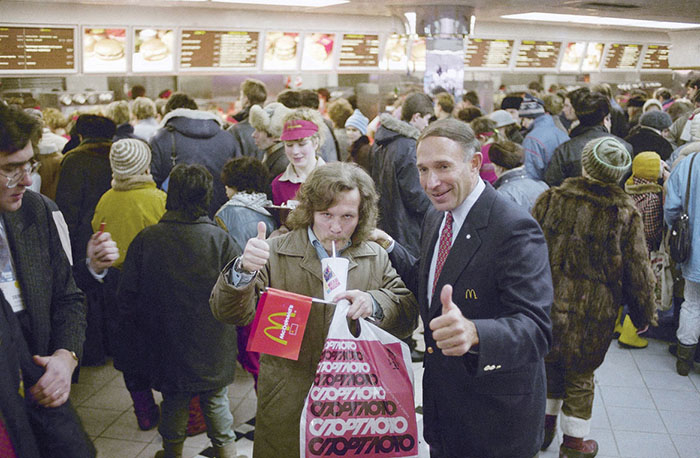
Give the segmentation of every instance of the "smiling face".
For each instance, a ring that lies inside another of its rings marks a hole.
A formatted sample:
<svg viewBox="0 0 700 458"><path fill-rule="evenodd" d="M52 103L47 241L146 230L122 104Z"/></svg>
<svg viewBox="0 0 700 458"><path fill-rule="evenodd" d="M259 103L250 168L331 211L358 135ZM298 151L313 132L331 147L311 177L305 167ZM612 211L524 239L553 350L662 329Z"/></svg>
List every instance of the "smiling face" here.
<svg viewBox="0 0 700 458"><path fill-rule="evenodd" d="M436 209L440 211L452 211L461 204L476 186L482 161L481 152L475 152L470 160L465 163L464 159L465 155L460 144L445 137L427 137L418 144L417 153L417 164L421 185Z"/></svg>
<svg viewBox="0 0 700 458"><path fill-rule="evenodd" d="M332 253L332 242L335 240L336 250L339 250L345 246L351 238L358 224L359 220L360 194L357 188L352 190L340 192L337 197L335 204L324 211L315 211L312 230L316 236L328 253Z"/></svg>
<svg viewBox="0 0 700 458"><path fill-rule="evenodd" d="M11 188L7 187L8 178L5 176L0 176L0 212L13 212L18 210L21 206L24 193L27 187L31 186L32 182L32 178L29 174L25 173L17 185ZM31 142L28 142L25 147L11 154L7 155L0 153L0 173L9 176L13 174L30 162L34 154Z"/></svg>
<svg viewBox="0 0 700 458"><path fill-rule="evenodd" d="M351 143L353 143L357 140L362 136L362 133L357 128L350 126L346 126L345 129L346 134Z"/></svg>
<svg viewBox="0 0 700 458"><path fill-rule="evenodd" d="M314 164L315 155L318 148L318 139L315 137L308 137L298 140L290 140L284 142L285 148L285 153L290 163L298 170L303 170Z"/></svg>

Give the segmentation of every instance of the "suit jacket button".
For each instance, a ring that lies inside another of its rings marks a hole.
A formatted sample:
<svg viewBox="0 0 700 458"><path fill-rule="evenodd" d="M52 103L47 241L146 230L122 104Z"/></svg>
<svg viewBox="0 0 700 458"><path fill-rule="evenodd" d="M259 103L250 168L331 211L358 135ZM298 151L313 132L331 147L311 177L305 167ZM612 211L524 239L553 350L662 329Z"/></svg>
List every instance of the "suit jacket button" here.
<svg viewBox="0 0 700 458"><path fill-rule="evenodd" d="M434 349L430 346L428 348L427 346L427 351L429 354L433 354L434 353Z"/></svg>

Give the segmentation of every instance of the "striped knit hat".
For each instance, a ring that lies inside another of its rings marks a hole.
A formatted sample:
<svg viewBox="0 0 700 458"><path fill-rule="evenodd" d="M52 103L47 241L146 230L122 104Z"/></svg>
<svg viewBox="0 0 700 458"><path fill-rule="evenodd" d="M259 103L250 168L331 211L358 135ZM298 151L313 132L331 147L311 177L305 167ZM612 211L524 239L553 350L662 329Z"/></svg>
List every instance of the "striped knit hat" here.
<svg viewBox="0 0 700 458"><path fill-rule="evenodd" d="M590 141L584 146L581 157L582 167L589 177L602 182L611 183L619 183L629 169L632 162L630 155L625 146L613 137L602 137Z"/></svg>
<svg viewBox="0 0 700 458"><path fill-rule="evenodd" d="M526 94L521 103L519 107L518 114L520 117L535 118L545 114L544 103L541 99Z"/></svg>
<svg viewBox="0 0 700 458"><path fill-rule="evenodd" d="M143 174L151 164L151 151L149 145L142 140L134 139L123 139L117 141L112 144L110 152L110 161L112 172L114 178L125 178Z"/></svg>

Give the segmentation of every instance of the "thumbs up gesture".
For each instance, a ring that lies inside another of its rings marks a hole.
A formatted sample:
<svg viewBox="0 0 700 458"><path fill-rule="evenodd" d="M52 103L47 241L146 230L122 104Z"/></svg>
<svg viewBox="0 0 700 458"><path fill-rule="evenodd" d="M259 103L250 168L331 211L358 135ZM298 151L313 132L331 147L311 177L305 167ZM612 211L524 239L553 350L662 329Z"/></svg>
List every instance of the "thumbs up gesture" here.
<svg viewBox="0 0 700 458"><path fill-rule="evenodd" d="M266 227L264 222L260 221L257 226L257 236L248 240L241 258L241 267L247 271L254 272L263 268L270 256L270 251L268 243L266 241Z"/></svg>
<svg viewBox="0 0 700 458"><path fill-rule="evenodd" d="M442 314L430 321L429 326L432 332L432 336L436 343L437 347L441 349L443 353L448 356L461 356L467 353L471 348L479 343L479 339L476 327L473 322L465 318L461 311L452 300L452 285L445 285L441 291L440 298L442 306Z"/></svg>

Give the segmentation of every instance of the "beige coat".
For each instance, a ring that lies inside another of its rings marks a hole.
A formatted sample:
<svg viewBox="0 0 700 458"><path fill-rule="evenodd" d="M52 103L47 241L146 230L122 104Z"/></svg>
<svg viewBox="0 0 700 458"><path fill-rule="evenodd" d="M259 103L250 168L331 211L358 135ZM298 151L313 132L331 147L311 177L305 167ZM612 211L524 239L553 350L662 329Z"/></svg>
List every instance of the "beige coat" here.
<svg viewBox="0 0 700 458"><path fill-rule="evenodd" d="M311 386L334 311L334 306L314 303L309 317L298 360L294 361L268 355L261 355L254 450L254 458L299 457L299 426L305 398ZM298 229L284 236L270 239L271 256L265 268L256 275L255 281L242 288L235 288L228 281L232 263L224 269L213 289L210 304L214 317L226 323L242 325L252 322L259 293L267 286L319 298L323 298L323 290L320 261L315 250L309 241L306 229ZM348 288L368 291L381 307L384 314L380 327L400 338L407 337L416 328L418 312L416 301L392 266L385 251L372 241L349 247L342 255L349 259Z"/></svg>

